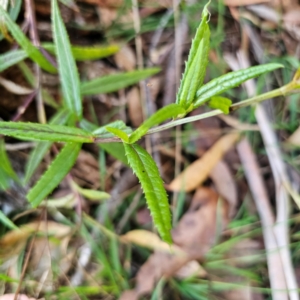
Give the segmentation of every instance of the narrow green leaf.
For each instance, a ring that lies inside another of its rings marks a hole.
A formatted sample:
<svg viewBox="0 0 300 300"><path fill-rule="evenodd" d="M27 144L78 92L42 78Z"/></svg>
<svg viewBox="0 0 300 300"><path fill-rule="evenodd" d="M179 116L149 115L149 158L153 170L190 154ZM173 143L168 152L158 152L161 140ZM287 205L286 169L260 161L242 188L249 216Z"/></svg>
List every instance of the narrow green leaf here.
<svg viewBox="0 0 300 300"><path fill-rule="evenodd" d="M5 215L0 209L0 223L4 224L6 226L10 229L16 229L18 230L19 228Z"/></svg>
<svg viewBox="0 0 300 300"><path fill-rule="evenodd" d="M92 143L94 140L94 136L88 132L78 128L64 126L58 125L50 125L34 123L12 122L0 122L0 134L11 136L22 139L31 140L45 141L66 142Z"/></svg>
<svg viewBox="0 0 300 300"><path fill-rule="evenodd" d="M11 179L15 180L17 182L18 178L12 167L9 159L6 152L5 148L5 144L3 139L0 139L0 186L0 190L5 190L9 188L11 184Z"/></svg>
<svg viewBox="0 0 300 300"><path fill-rule="evenodd" d="M68 35L59 11L57 0L52 0L52 27L57 56L58 60L59 72L62 88L64 101L65 101L66 107L70 109L70 111L76 115L79 120L82 116L82 103L80 93L80 84L79 77L77 69L72 53Z"/></svg>
<svg viewBox="0 0 300 300"><path fill-rule="evenodd" d="M127 143L129 142L129 138L127 134L123 131L119 129L111 127L106 127L106 130L110 132L114 135L118 137L123 140L123 141Z"/></svg>
<svg viewBox="0 0 300 300"><path fill-rule="evenodd" d="M232 104L232 101L228 98L219 96L215 96L211 98L208 103L208 106L213 109L219 109L225 114L229 114L229 109Z"/></svg>
<svg viewBox="0 0 300 300"><path fill-rule="evenodd" d="M157 228L159 233L163 240L171 244L172 242L172 238L170 233L171 227L171 215L168 201L167 194L164 188L162 179L161 178L157 167L154 161L145 149L136 144L128 144L124 143L125 151L130 165L136 175L139 179L146 197L146 200L152 216L154 223Z"/></svg>
<svg viewBox="0 0 300 300"><path fill-rule="evenodd" d="M80 151L81 147L81 143L67 143L64 147L56 157L47 170L42 176L35 186L31 189L27 195L27 198L33 207L37 207L54 189L63 179L67 174L72 167L76 160Z"/></svg>
<svg viewBox="0 0 300 300"><path fill-rule="evenodd" d="M186 112L184 108L177 104L171 104L166 106L159 110L149 118L135 131L130 135L129 140L130 143L134 143L147 133L148 130L152 127L170 118L174 118L185 113Z"/></svg>
<svg viewBox="0 0 300 300"><path fill-rule="evenodd" d="M0 162L1 162L0 166L6 174L8 176L16 180L18 179L18 177L12 167L9 159L6 152L5 148L5 144L3 139L0 139Z"/></svg>
<svg viewBox="0 0 300 300"><path fill-rule="evenodd" d="M122 143L105 143L101 144L98 144L98 146L106 151L106 152L122 162L123 164L128 165L128 162L126 157L124 148ZM88 131L91 131L96 130L92 133L95 137L99 137L99 134L102 138L102 134L110 135L108 136L110 137L114 136L106 130L105 131L105 126L99 128L94 124L84 119L80 121L80 127ZM109 124L111 128L113 123ZM125 127L127 126L121 121ZM126 132L129 133L131 132Z"/></svg>
<svg viewBox="0 0 300 300"><path fill-rule="evenodd" d="M73 180L72 182L72 188L79 192L82 195L87 198L91 200L103 200L108 199L111 197L108 193L101 191L94 190L81 188L81 187L77 185Z"/></svg>
<svg viewBox="0 0 300 300"><path fill-rule="evenodd" d="M202 14L202 19L200 24L198 28L194 39L192 43L188 59L182 79L176 101L179 104L187 110L191 105L195 99L195 95L198 89L202 86L206 71L208 61L210 32L207 19L209 14L207 8L209 4L208 2L204 8Z"/></svg>
<svg viewBox="0 0 300 300"><path fill-rule="evenodd" d="M108 93L117 91L121 89L137 83L142 80L159 72L161 70L158 68L150 68L148 69L138 70L129 72L110 75L101 77L87 82L83 82L81 85L81 95L91 95Z"/></svg>
<svg viewBox="0 0 300 300"><path fill-rule="evenodd" d="M0 56L0 72L1 72L19 62L23 60L27 57L27 53L23 50L13 50L1 55Z"/></svg>
<svg viewBox="0 0 300 300"><path fill-rule="evenodd" d="M25 172L24 183L27 184L30 179L42 160L50 148L52 144L52 142L38 142L34 149L33 150L30 154L25 168ZM64 110L61 110L50 120L49 124L52 125L62 125L66 123L70 116L70 112L66 109L62 109Z"/></svg>
<svg viewBox="0 0 300 300"><path fill-rule="evenodd" d="M71 44L71 49L74 59L78 61L95 60L109 56L114 54L119 51L119 46L115 45L105 46L96 46L90 47L76 46L72 46ZM55 52L55 48L54 44L50 43L43 43L42 46L44 48L52 54L56 54Z"/></svg>
<svg viewBox="0 0 300 300"><path fill-rule="evenodd" d="M30 58L35 62L40 65L40 67L47 71L51 73L56 73L56 68L53 66L51 64L40 52L27 38L18 25L13 21L5 10L0 6L0 16L4 21L8 29L17 42L27 54L29 58Z"/></svg>
<svg viewBox="0 0 300 300"><path fill-rule="evenodd" d="M220 94L230 89L235 87L252 78L254 78L264 73L272 71L279 68L283 68L283 65L275 63L271 63L269 64L261 65L228 73L222 76L212 80L208 83L204 85L197 91L196 95L196 99L194 103L194 107L198 107L209 100L212 97Z"/></svg>
<svg viewBox="0 0 300 300"><path fill-rule="evenodd" d="M92 132L93 135L98 138L109 138L115 136L115 133L112 134L112 131L108 130L107 131L107 127L119 130L127 134L128 134L132 133L132 129L126 125L123 121L119 120L117 120L106 125L98 128Z"/></svg>

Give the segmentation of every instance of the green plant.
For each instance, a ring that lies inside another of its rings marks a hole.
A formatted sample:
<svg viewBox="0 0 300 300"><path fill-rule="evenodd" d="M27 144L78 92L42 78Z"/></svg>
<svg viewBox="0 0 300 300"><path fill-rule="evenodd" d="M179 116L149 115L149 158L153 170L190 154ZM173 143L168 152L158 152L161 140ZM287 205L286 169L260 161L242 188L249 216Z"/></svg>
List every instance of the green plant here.
<svg viewBox="0 0 300 300"><path fill-rule="evenodd" d="M171 217L167 195L157 167L153 159L137 142L145 135L182 124L224 113L274 97L289 93L300 86L299 77L300 71L297 72L292 82L278 89L240 102L232 105L230 99L218 96L224 92L239 85L247 80L282 67L282 65L273 63L249 68L244 70L228 73L203 85L208 58L210 33L208 22L209 13L207 9L208 3L204 8L200 25L194 38L177 97L176 102L159 110L134 131L119 120L99 128L82 117L82 106L81 95L87 95L112 91L127 86L158 72L156 68L109 76L86 83L80 83L79 77L74 57L80 53L77 48L71 46L58 7L57 0L52 0L52 21L54 41L54 47L48 44L48 50L56 54L63 95L63 106L49 124L42 124L15 122L0 122L0 133L18 138L39 141L32 157L38 157L30 160L26 170L25 183L30 178L37 166L53 142L65 142L64 147L41 178L29 192L27 198L33 207L37 207L54 189L67 174L77 159L82 143L97 143L101 147L124 162L129 164L139 179L145 193L147 202L155 224L162 238L172 244L171 233ZM56 68L35 48L5 11L0 6L0 17L4 18L9 31L23 49L2 55L0 60L7 56L5 68L28 57L48 72L57 72ZM216 110L192 117L184 117L190 112L203 104L207 104ZM173 119L168 124L156 126L169 119ZM108 85L117 80L117 85ZM88 57L95 58L94 52ZM6 173L12 171L6 168ZM87 57L87 52L84 52L85 58ZM106 55L113 53L109 51Z"/></svg>

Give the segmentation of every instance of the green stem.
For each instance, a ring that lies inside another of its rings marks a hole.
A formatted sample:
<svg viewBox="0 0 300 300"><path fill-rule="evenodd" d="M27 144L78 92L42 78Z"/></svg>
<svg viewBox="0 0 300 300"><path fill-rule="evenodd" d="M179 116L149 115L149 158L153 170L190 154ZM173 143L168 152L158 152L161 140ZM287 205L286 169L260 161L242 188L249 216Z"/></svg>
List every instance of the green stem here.
<svg viewBox="0 0 300 300"><path fill-rule="evenodd" d="M231 112L243 107L259 103L265 100L281 96L285 96L288 94L293 92L293 90L297 89L300 85L294 81L282 87L260 95L258 95L231 105L230 110ZM151 134L162 131L180 125L196 121L223 114L222 110L217 109L209 112L198 115L176 120L170 122L153 128L148 131L147 134ZM120 141L120 139L113 137L115 138L105 139L98 138L94 141L98 143L116 142Z"/></svg>

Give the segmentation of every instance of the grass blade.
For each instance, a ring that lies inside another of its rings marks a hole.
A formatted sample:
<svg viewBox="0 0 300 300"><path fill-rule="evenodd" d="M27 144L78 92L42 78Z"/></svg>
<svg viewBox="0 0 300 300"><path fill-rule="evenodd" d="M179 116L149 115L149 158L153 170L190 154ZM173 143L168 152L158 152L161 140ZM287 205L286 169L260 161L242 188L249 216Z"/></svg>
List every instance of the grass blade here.
<svg viewBox="0 0 300 300"><path fill-rule="evenodd" d="M16 229L18 230L19 228L4 214L0 209L0 223L1 223L10 229Z"/></svg>
<svg viewBox="0 0 300 300"><path fill-rule="evenodd" d="M162 179L161 178L157 167L154 161L145 149L136 144L128 144L124 143L125 150L129 163L129 164L139 179L146 197L147 203L152 215L154 223L157 228L159 233L163 240L171 244L172 242L172 238L170 233L171 227L171 215L168 201L167 194L164 188Z"/></svg>
<svg viewBox="0 0 300 300"><path fill-rule="evenodd" d="M105 46L83 47L84 46L72 46L71 44L71 49L74 59L78 61L95 60L102 58L107 57L114 54L119 51L119 46L115 45ZM51 43L43 43L42 46L44 48L52 54L56 54L55 51L55 45Z"/></svg>
<svg viewBox="0 0 300 300"><path fill-rule="evenodd" d="M150 128L170 118L174 118L180 115L185 114L186 110L184 108L177 104L170 104L157 111L156 113L149 118L135 131L130 135L129 140L130 143L134 143L138 140L144 135L145 135Z"/></svg>
<svg viewBox="0 0 300 300"><path fill-rule="evenodd" d="M212 97L218 95L230 89L235 87L252 78L254 78L264 73L272 71L279 68L283 68L283 65L275 63L271 63L269 64L261 65L228 73L218 78L212 80L208 83L204 85L198 90L196 95L196 99L194 103L194 107L197 107L208 101Z"/></svg>
<svg viewBox="0 0 300 300"><path fill-rule="evenodd" d="M159 72L161 70L158 68L148 68L150 69L139 70L123 73L110 75L98 78L81 84L81 95L91 95L108 93L117 91L121 89L137 83L142 80Z"/></svg>
<svg viewBox="0 0 300 300"><path fill-rule="evenodd" d="M28 39L22 31L20 27L11 19L7 12L3 9L1 5L0 6L0 16L4 21L7 27L14 38L17 42L27 54L29 58L30 58L35 62L42 68L47 71L51 73L56 73L56 68L52 65Z"/></svg>
<svg viewBox="0 0 300 300"><path fill-rule="evenodd" d="M94 141L94 136L88 132L78 128L69 127L65 126L57 125L50 125L34 123L12 122L0 122L0 134L2 134L28 140L48 141L63 142L68 142L91 143Z"/></svg>
<svg viewBox="0 0 300 300"><path fill-rule="evenodd" d="M28 56L26 52L23 50L13 50L1 55L0 56L0 72L1 72L15 64L23 60Z"/></svg>
<svg viewBox="0 0 300 300"><path fill-rule="evenodd" d="M75 114L78 119L81 119L82 115L82 103L80 93L80 84L79 77L76 65L72 53L68 35L59 11L57 0L52 0L52 23L53 33L55 45L55 51L57 55L59 72L62 88L63 96L66 106L71 112Z"/></svg>
<svg viewBox="0 0 300 300"><path fill-rule="evenodd" d="M72 167L76 160L80 151L81 147L81 143L67 143L64 147L56 157L47 170L42 176L35 186L31 189L27 195L27 198L33 207L37 207L54 189L63 179L67 174Z"/></svg>

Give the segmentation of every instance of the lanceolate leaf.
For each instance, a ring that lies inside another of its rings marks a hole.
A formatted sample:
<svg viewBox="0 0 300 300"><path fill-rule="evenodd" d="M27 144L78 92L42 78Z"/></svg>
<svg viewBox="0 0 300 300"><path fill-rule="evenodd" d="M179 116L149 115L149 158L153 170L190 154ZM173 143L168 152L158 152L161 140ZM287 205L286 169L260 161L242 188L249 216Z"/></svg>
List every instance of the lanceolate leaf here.
<svg viewBox="0 0 300 300"><path fill-rule="evenodd" d="M52 144L52 142L38 142L33 151L31 152L26 165L25 169L25 173L24 184L28 183L28 182L35 171L46 154L50 148ZM60 125L61 125L65 124L70 116L70 112L66 109L60 111L50 120L49 124Z"/></svg>
<svg viewBox="0 0 300 300"><path fill-rule="evenodd" d="M80 93L80 86L79 77L76 65L73 57L69 40L64 24L59 11L57 0L52 0L52 24L54 40L56 49L55 51L57 55L58 61L60 78L62 86L63 96L66 106L76 115L78 119L81 119L82 113L82 103Z"/></svg>
<svg viewBox="0 0 300 300"><path fill-rule="evenodd" d="M25 59L27 56L26 52L23 50L13 50L1 55L0 56L0 72L1 72L15 64Z"/></svg>
<svg viewBox="0 0 300 300"><path fill-rule="evenodd" d="M98 138L109 138L115 136L115 132L113 135L112 132L112 131L107 130L107 127L120 130L127 134L128 134L132 133L132 129L126 125L123 121L119 120L118 120L98 128L92 131L93 135Z"/></svg>
<svg viewBox="0 0 300 300"><path fill-rule="evenodd" d="M89 95L102 94L116 91L134 84L142 80L159 72L161 70L158 68L150 68L148 69L140 70L117 74L110 75L98 78L81 84L81 95Z"/></svg>
<svg viewBox="0 0 300 300"><path fill-rule="evenodd" d="M50 125L34 123L12 122L0 122L0 134L11 136L18 138L29 140L49 141L62 142L68 142L91 143L94 141L94 136L88 132L81 129L66 126L54 125Z"/></svg>
<svg viewBox="0 0 300 300"><path fill-rule="evenodd" d="M208 83L204 85L198 90L196 95L196 99L194 103L194 107L197 107L208 101L212 97L218 95L232 88L237 86L246 81L250 79L258 76L264 73L272 71L279 68L284 67L280 64L273 63L269 64L261 65L237 71L228 73L218 78L214 79Z"/></svg>
<svg viewBox="0 0 300 300"><path fill-rule="evenodd" d="M172 244L172 240L170 232L171 228L171 215L167 195L163 185L163 182L161 178L157 167L151 156L143 148L136 144L128 144L124 143L125 151L130 165L136 175L139 179L145 194L148 206L151 212L155 226L157 227L158 231L164 241Z"/></svg>
<svg viewBox="0 0 300 300"><path fill-rule="evenodd" d="M208 3L204 8L202 14L202 20L197 30L195 37L193 41L186 66L185 71L183 75L181 83L177 97L176 102L186 109L190 107L195 98L196 91L202 86L206 71L208 60L210 32L207 19L209 13L207 9Z"/></svg>
<svg viewBox="0 0 300 300"><path fill-rule="evenodd" d="M56 68L50 64L47 60L40 52L36 47L32 45L32 44L24 34L20 28L10 17L7 13L2 7L0 4L0 18L4 18L3 19L6 25L10 32L17 42L23 49L31 59L41 66L44 69L49 72L54 73L56 72Z"/></svg>
<svg viewBox="0 0 300 300"><path fill-rule="evenodd" d="M75 162L81 148L81 143L67 143L54 160L38 182L30 191L27 195L27 198L33 207L37 207L54 189L63 179L67 174Z"/></svg>
<svg viewBox="0 0 300 300"><path fill-rule="evenodd" d="M71 44L71 49L74 59L78 61L94 60L106 57L111 55L119 51L119 46L115 45L107 46L96 46L90 47L72 46ZM55 48L54 44L50 43L43 43L42 46L44 48L48 51L53 54L55 54Z"/></svg>
<svg viewBox="0 0 300 300"><path fill-rule="evenodd" d="M3 213L0 209L0 223L4 224L6 226L10 229L18 229L18 227Z"/></svg>
<svg viewBox="0 0 300 300"><path fill-rule="evenodd" d="M140 139L143 135L145 135L150 128L170 118L174 118L185 113L186 112L184 108L177 104L170 104L157 111L156 113L149 118L135 131L130 135L129 140L130 143L133 143Z"/></svg>

